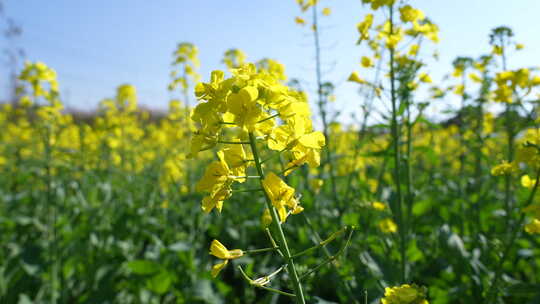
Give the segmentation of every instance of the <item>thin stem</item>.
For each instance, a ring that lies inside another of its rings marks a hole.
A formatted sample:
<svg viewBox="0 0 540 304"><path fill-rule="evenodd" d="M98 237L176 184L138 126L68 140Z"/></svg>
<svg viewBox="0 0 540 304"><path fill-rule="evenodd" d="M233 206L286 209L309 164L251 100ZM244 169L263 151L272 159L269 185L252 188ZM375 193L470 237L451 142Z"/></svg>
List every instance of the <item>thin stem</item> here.
<svg viewBox="0 0 540 304"><path fill-rule="evenodd" d="M243 189L233 190L233 192L241 193L244 192L256 192L263 191L263 189L261 188L256 188L252 189Z"/></svg>
<svg viewBox="0 0 540 304"><path fill-rule="evenodd" d="M397 101L395 83L395 69L394 65L395 59L395 51L392 46L390 49L390 73L391 95L392 110L391 133L393 138L394 166L394 179L396 187L397 201L397 219L399 226L400 245L401 265L400 269L401 271L401 281L406 282L406 268L405 237L405 231L402 208L402 199L400 175L400 162L401 158L400 154L399 143L400 137L398 132L397 111ZM390 31L389 35L393 35L394 31L393 14L394 16L394 6L390 4L390 14L389 18L390 26Z"/></svg>
<svg viewBox="0 0 540 304"><path fill-rule="evenodd" d="M266 252L273 251L277 250L278 247L269 247L267 248L258 249L248 250L244 250L243 253L248 254L253 254Z"/></svg>
<svg viewBox="0 0 540 304"><path fill-rule="evenodd" d="M352 228L348 226L345 227L339 230L334 233L324 241L320 241L317 245L311 247L298 253L293 255L292 258L296 258L303 255L327 245L328 244L334 240L341 234Z"/></svg>
<svg viewBox="0 0 540 304"><path fill-rule="evenodd" d="M300 279L302 279L310 275L322 267L338 258L341 254L343 254L345 250L349 245L352 234L354 230L352 229L351 229L348 236L347 240L345 244L335 255L331 256L321 263L319 264L309 271L301 276Z"/></svg>
<svg viewBox="0 0 540 304"><path fill-rule="evenodd" d="M302 288L295 266L294 261L291 255L283 229L276 210L273 206L267 192L264 191L266 203L271 215L274 228L278 233L279 248L282 250L283 256L287 264L287 268L293 284L294 292L296 296L296 302L299 304L305 304L305 301ZM263 182L264 174L261 165L255 138L254 133L249 132L250 145L255 162L256 168L260 177L260 183L264 190Z"/></svg>
<svg viewBox="0 0 540 304"><path fill-rule="evenodd" d="M235 142L237 141L226 141L220 140L216 142L219 142L217 143L226 144L250 144L250 142L245 142L241 141Z"/></svg>
<svg viewBox="0 0 540 304"><path fill-rule="evenodd" d="M259 162L262 164L268 161L280 156L281 154L282 153L288 150L287 148L286 148L282 150L276 153L275 153L269 157Z"/></svg>
<svg viewBox="0 0 540 304"><path fill-rule="evenodd" d="M273 247L278 249L277 250L278 254L283 258L284 258L284 256L282 252L279 248L279 247L276 242L272 236L272 235L269 229L267 228L265 228L265 231Z"/></svg>
<svg viewBox="0 0 540 304"><path fill-rule="evenodd" d="M283 295L292 297L296 297L296 295L276 289L269 287L264 286L260 284L258 284L253 280L248 277L243 270L241 266L238 266L238 268L242 275L245 280L248 281L249 284L255 287L263 289Z"/></svg>
<svg viewBox="0 0 540 304"><path fill-rule="evenodd" d="M261 123L274 118L280 115L281 114L278 113L274 114L268 117L261 120L257 121L257 123Z"/></svg>
<svg viewBox="0 0 540 304"><path fill-rule="evenodd" d="M235 179L258 179L262 177L256 175L254 176L236 176L230 175L227 177Z"/></svg>
<svg viewBox="0 0 540 304"><path fill-rule="evenodd" d="M282 170L279 174L280 175L286 175L287 172L296 168L298 168L298 165L293 165L291 166L286 168Z"/></svg>

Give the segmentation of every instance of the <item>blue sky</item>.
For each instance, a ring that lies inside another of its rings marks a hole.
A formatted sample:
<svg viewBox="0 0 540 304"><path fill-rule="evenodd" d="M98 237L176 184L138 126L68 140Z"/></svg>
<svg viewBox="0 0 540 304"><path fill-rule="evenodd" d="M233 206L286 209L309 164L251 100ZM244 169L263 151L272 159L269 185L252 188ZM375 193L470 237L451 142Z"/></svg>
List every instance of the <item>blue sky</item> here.
<svg viewBox="0 0 540 304"><path fill-rule="evenodd" d="M208 79L211 69L224 69L220 61L225 50L235 47L244 50L251 62L266 57L276 59L285 64L288 76L305 80L306 87L312 87L315 81L313 41L310 30L294 25L294 17L302 15L294 0L236 0L232 1L212 0L189 1L185 0L144 1L140 0L102 0L84 1L62 0L5 0L5 12L22 26L24 33L17 43L26 51L28 60L40 60L57 70L64 101L71 107L85 109L95 107L102 98L113 96L116 85L127 83L134 84L138 89L139 103L155 108L166 108L170 95L166 89L169 78L171 55L177 43L186 41L198 45L202 65L200 71L204 79ZM477 56L489 51L488 36L490 30L499 25L509 25L516 34L515 40L524 43L527 48L511 59L511 66L539 65L540 43L538 36L538 16L540 0L454 0L450 1L432 0L411 0L410 4L421 9L440 27L439 62L434 62L429 69L435 81L448 72L452 59L459 55ZM352 70L360 70L358 63L363 51L355 45L357 37L356 24L368 10L359 0L320 0L320 7L332 7L332 16L323 18L320 25L325 79L336 83L338 101L332 107L353 111L357 108L356 85L344 81ZM3 72L0 79L0 98L6 96L6 78Z"/></svg>

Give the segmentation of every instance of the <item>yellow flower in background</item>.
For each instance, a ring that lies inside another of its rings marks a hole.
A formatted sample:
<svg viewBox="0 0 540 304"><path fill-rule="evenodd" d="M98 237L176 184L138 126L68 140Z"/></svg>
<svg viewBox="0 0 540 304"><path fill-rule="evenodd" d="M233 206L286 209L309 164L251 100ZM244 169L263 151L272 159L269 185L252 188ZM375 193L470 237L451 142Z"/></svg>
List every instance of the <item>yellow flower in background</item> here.
<svg viewBox="0 0 540 304"><path fill-rule="evenodd" d="M419 20L423 20L425 17L424 13L420 10L419 9L415 9L409 5L402 6L404 7L399 8L400 13L400 17L403 22L415 22Z"/></svg>
<svg viewBox="0 0 540 304"><path fill-rule="evenodd" d="M372 59L366 56L362 56L361 61L361 63L362 67L366 68L370 68L374 66Z"/></svg>
<svg viewBox="0 0 540 304"><path fill-rule="evenodd" d="M523 175L521 178L521 185L526 188L532 189L533 188L535 184L535 180L531 179L528 175Z"/></svg>
<svg viewBox="0 0 540 304"><path fill-rule="evenodd" d="M453 92L455 92L453 93L459 96L463 96L464 95L465 87L463 84L458 84L460 85L456 85Z"/></svg>
<svg viewBox="0 0 540 304"><path fill-rule="evenodd" d="M497 45L493 46L493 48L492 53L496 55L500 55L499 56L503 54L503 48L500 46Z"/></svg>
<svg viewBox="0 0 540 304"><path fill-rule="evenodd" d="M540 234L540 220L535 218L532 222L525 225L525 230L527 233L534 234Z"/></svg>
<svg viewBox="0 0 540 304"><path fill-rule="evenodd" d="M509 163L505 161L502 161L504 162L492 168L491 173L493 176L497 176L508 175L516 171L517 167L515 163L513 162Z"/></svg>
<svg viewBox="0 0 540 304"><path fill-rule="evenodd" d="M362 3L371 5L371 9L376 10L382 6L390 6L394 4L395 2L395 0L362 0Z"/></svg>
<svg viewBox="0 0 540 304"><path fill-rule="evenodd" d="M420 81L424 83L432 83L432 80L430 76L426 73L420 73L419 78Z"/></svg>
<svg viewBox="0 0 540 304"><path fill-rule="evenodd" d="M470 72L469 77L472 81L476 83L480 83L482 82L482 78L475 73L471 73Z"/></svg>
<svg viewBox="0 0 540 304"><path fill-rule="evenodd" d="M299 17L295 17L295 23L299 25L303 25L302 26L306 24L306 22L303 18Z"/></svg>
<svg viewBox="0 0 540 304"><path fill-rule="evenodd" d="M375 201L377 202L372 202L371 204L372 208L373 208L380 211L384 211L386 208L386 204L381 202Z"/></svg>
<svg viewBox="0 0 540 304"><path fill-rule="evenodd" d="M346 80L353 82L355 82L361 84L366 84L367 82L359 76L357 72L355 71L353 71L350 75L348 79Z"/></svg>
<svg viewBox="0 0 540 304"><path fill-rule="evenodd" d="M329 7L325 7L324 9L323 7L322 13L324 16L328 16L331 15L331 11L332 12L330 8Z"/></svg>
<svg viewBox="0 0 540 304"><path fill-rule="evenodd" d="M369 34L369 30L370 30L373 24L373 20L374 16L372 14L368 14L363 18L365 19L361 22L357 24L357 29L360 35L359 40L358 38L357 44L361 43L361 41L366 40L368 40L370 36Z"/></svg>
<svg viewBox="0 0 540 304"><path fill-rule="evenodd" d="M414 284L410 285L408 284L404 284L396 287L386 287L384 297L381 301L381 304L426 304L430 303L426 300L427 289L424 287L420 287Z"/></svg>
<svg viewBox="0 0 540 304"><path fill-rule="evenodd" d="M395 222L390 218L387 218L380 221L379 220L378 226L381 231L386 234L393 233L397 232L398 228Z"/></svg>
<svg viewBox="0 0 540 304"><path fill-rule="evenodd" d="M414 44L409 48L408 55L413 57L418 55L418 53L420 46L418 44Z"/></svg>
<svg viewBox="0 0 540 304"><path fill-rule="evenodd" d="M322 187L324 183L325 182L321 179L315 178L310 180L310 185L314 192L317 193L319 192Z"/></svg>
<svg viewBox="0 0 540 304"><path fill-rule="evenodd" d="M230 49L225 52L224 57L222 61L229 69L235 69L240 67L244 65L246 61L247 57L247 56L243 51L239 49L233 48L234 49Z"/></svg>

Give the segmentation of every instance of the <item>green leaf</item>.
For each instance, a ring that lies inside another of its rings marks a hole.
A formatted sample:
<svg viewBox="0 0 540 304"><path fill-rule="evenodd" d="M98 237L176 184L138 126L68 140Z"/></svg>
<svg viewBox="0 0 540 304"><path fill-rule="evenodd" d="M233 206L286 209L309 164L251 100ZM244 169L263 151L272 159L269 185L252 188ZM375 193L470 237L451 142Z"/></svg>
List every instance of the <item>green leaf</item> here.
<svg viewBox="0 0 540 304"><path fill-rule="evenodd" d="M170 287L172 282L172 278L171 276L167 271L163 270L156 275L151 278L146 282L147 288L154 292L158 294L162 294L166 292L167 292Z"/></svg>
<svg viewBox="0 0 540 304"><path fill-rule="evenodd" d="M132 260L134 261L129 261L126 265L128 269L134 273L139 274L153 274L159 271L160 269L160 265L155 262L146 260Z"/></svg>
<svg viewBox="0 0 540 304"><path fill-rule="evenodd" d="M414 204L412 211L413 215L417 216L421 216L428 212L430 209L432 205L431 200L427 199L429 200L424 200L416 202Z"/></svg>

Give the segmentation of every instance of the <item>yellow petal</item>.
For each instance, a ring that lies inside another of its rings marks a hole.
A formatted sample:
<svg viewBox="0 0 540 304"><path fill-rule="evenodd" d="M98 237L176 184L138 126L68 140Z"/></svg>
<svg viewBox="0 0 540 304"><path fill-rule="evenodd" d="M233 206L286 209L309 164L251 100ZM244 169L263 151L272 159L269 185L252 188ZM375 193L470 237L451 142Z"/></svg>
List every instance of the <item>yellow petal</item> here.
<svg viewBox="0 0 540 304"><path fill-rule="evenodd" d="M212 266L211 275L215 278L224 267L228 264L228 260L225 260L221 263L219 263Z"/></svg>

